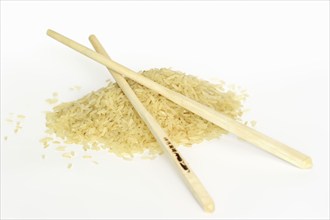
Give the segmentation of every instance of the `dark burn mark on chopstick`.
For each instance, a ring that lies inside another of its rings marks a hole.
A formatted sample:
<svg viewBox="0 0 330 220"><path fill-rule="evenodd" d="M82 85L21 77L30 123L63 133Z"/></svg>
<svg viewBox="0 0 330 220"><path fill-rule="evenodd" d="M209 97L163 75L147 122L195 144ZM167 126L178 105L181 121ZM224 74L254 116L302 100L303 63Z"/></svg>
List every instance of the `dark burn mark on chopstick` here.
<svg viewBox="0 0 330 220"><path fill-rule="evenodd" d="M174 153L180 165L183 169L189 173L190 171L190 170L181 157L173 145L168 139L169 138L164 137L164 139L166 143L169 147L171 149L172 153Z"/></svg>

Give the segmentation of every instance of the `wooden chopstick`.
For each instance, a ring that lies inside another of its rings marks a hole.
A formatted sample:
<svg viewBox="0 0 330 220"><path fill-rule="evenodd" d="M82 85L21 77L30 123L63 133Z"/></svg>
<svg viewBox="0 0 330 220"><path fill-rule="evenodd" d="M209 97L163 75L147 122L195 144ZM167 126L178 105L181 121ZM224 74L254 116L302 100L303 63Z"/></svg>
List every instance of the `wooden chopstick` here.
<svg viewBox="0 0 330 220"><path fill-rule="evenodd" d="M177 150L175 146L170 141L168 136L158 123L154 117L147 111L127 82L124 77L108 68L109 71L112 75L116 81L119 86L127 97L139 115L146 124L153 135L174 164L186 184L196 199L202 207L206 212L214 212L214 203L212 199L198 178L191 169ZM110 58L105 50L101 44L95 36L91 35L89 39L94 48L98 53L103 55L110 60Z"/></svg>
<svg viewBox="0 0 330 220"><path fill-rule="evenodd" d="M298 167L306 169L312 167L312 159L308 156L280 142L234 120L224 114L217 111L183 95L167 88L147 78L142 76L120 64L114 61L110 60L106 57L54 31L48 29L47 33L49 36L73 49L98 62L106 66L112 70L119 73L160 94L177 104L213 123L245 140L270 153Z"/></svg>

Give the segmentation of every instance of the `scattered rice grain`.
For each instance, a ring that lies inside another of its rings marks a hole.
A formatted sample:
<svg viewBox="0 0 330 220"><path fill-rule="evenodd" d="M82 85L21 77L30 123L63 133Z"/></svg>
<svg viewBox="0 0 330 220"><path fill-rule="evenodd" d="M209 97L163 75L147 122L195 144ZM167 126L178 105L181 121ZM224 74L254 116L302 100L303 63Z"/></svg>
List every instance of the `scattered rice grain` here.
<svg viewBox="0 0 330 220"><path fill-rule="evenodd" d="M66 147L67 146L59 146L55 148L57 149L55 150L60 151L65 151Z"/></svg>
<svg viewBox="0 0 330 220"><path fill-rule="evenodd" d="M253 120L254 121L250 121L250 125L253 127L255 127L257 122Z"/></svg>
<svg viewBox="0 0 330 220"><path fill-rule="evenodd" d="M46 102L49 104L54 104L58 102L58 99L56 98L48 98L50 99L46 99Z"/></svg>
<svg viewBox="0 0 330 220"><path fill-rule="evenodd" d="M71 153L69 152L65 152L67 153L63 153L62 156L62 157L71 159L72 157Z"/></svg>

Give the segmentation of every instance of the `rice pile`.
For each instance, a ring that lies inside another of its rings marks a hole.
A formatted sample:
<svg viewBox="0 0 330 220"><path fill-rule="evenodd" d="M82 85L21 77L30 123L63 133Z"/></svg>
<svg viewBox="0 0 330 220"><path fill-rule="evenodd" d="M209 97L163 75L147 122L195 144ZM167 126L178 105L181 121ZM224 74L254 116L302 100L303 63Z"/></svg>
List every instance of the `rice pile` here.
<svg viewBox="0 0 330 220"><path fill-rule="evenodd" d="M124 158L130 158L139 153L146 153L150 156L155 156L163 152L153 136L116 83L111 82L105 87L90 93L78 100L72 102L64 103L55 106L51 112L47 112L46 117L46 125L50 134L54 134L68 144L72 143L82 145L85 150L97 150L104 149L117 155ZM158 94L130 80L127 80L130 85L146 108L156 119L164 129L175 144L187 146L218 137L227 132L220 128L181 107ZM241 92L236 92L232 89L226 89L224 83L218 84L214 84L180 72L176 72L169 69L161 68L163 69L153 69L142 72L142 75L170 89L180 93L221 112L238 121L243 114L242 103L247 96Z"/></svg>

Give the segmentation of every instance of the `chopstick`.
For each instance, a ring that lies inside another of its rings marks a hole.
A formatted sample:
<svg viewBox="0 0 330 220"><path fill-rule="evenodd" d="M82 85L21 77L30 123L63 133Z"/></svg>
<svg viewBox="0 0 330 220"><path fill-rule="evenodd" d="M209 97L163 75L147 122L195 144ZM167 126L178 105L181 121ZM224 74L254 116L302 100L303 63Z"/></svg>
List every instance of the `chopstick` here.
<svg viewBox="0 0 330 220"><path fill-rule="evenodd" d="M175 146L170 141L168 136L158 123L155 118L151 115L143 105L127 82L124 77L108 68L109 71L112 75L117 83L129 100L139 115L146 124L153 135L159 144L163 149L169 157L181 175L181 176L193 195L202 207L206 212L214 212L214 203L212 199L198 178L191 169L177 150ZM89 39L94 48L97 53L101 54L106 57L110 60L110 58L105 50L101 44L95 36L91 35Z"/></svg>
<svg viewBox="0 0 330 220"><path fill-rule="evenodd" d="M100 63L106 66L112 70L121 74L158 93L162 95L177 104L228 131L234 134L244 140L298 167L306 169L312 167L312 159L308 156L266 135L240 123L222 113L215 110L183 95L167 88L147 78L142 76L120 64L114 61L110 60L106 57L54 31L48 29L47 33L49 36L71 48Z"/></svg>

